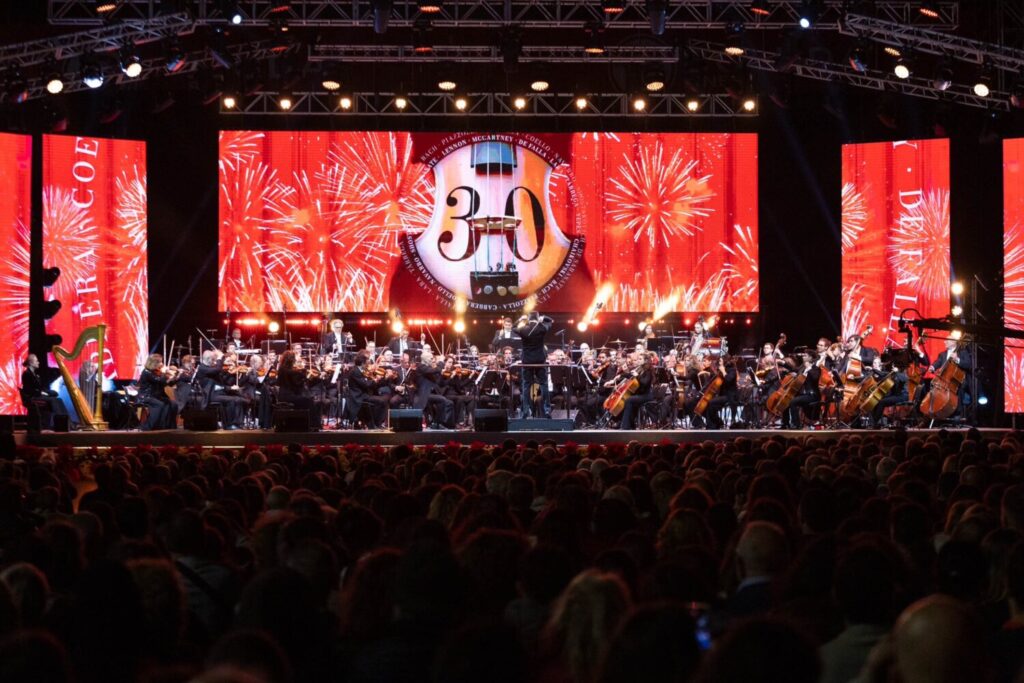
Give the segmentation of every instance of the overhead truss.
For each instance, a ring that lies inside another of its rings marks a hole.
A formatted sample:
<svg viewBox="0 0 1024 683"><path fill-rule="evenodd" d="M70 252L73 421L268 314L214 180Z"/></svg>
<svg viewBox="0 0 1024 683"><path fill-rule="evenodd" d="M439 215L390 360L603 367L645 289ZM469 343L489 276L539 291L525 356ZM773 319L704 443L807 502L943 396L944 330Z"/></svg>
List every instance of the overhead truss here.
<svg viewBox="0 0 1024 683"><path fill-rule="evenodd" d="M512 24L525 28L578 28L599 20L608 28L641 29L650 26L645 0L625 0L623 13L606 15L598 0L507 0L503 3L490 0L447 1L440 12L431 16L433 26L476 27L499 27ZM721 28L740 21L749 29L780 29L793 27L800 17L802 0L770 0L768 16L751 13L749 0L673 0L667 3L666 24L667 29ZM285 18L292 26L337 27L371 26L374 18L373 6L369 0L291 0L288 11L275 12L272 0L238 0L245 25L265 25ZM879 16L891 21L910 24L923 23L938 29L954 29L959 23L959 3L951 0L936 3L939 15L936 19L926 19L919 14L920 1L875 0L873 4ZM48 14L51 25L94 26L105 21L96 15L93 0L48 0ZM114 18L145 20L156 16L163 4L157 0L121 0ZM389 21L393 27L412 27L420 14L416 0L392 0ZM227 5L216 0L193 0L190 4L197 23L226 23L222 9ZM850 5L850 0L825 0L815 27L835 29Z"/></svg>
<svg viewBox="0 0 1024 683"><path fill-rule="evenodd" d="M755 117L756 109L747 112L727 94L705 95L691 98L680 95L646 96L646 108L640 113L633 108L633 97L623 94L587 94L587 107L577 108L577 93L554 93L532 94L525 98L525 109L515 107L515 96L511 93L474 92L463 95L439 92L422 92L402 94L407 106L400 110L396 105L397 93L375 93L365 92L327 95L321 92L289 93L292 104L287 111L280 107L281 92L262 92L247 98L242 98L234 109L220 108L224 115L310 116L366 115L377 117L495 117L560 117L571 116L591 119L596 118L629 117L680 118ZM459 109L455 103L459 97L465 98L466 109ZM344 109L341 104L342 97L348 99L349 107ZM694 111L688 107L691 101L698 103Z"/></svg>
<svg viewBox="0 0 1024 683"><path fill-rule="evenodd" d="M436 62L499 63L503 61L503 56L499 47L483 45L437 45L428 54L417 53L412 45L322 45L310 46L308 58L312 63L320 61L348 63L366 62L370 63L401 62L431 63ZM584 45L560 45L556 46L523 46L519 62L540 61L550 63L634 63L676 62L678 58L678 51L675 47L664 45L609 46L599 55L584 55Z"/></svg>

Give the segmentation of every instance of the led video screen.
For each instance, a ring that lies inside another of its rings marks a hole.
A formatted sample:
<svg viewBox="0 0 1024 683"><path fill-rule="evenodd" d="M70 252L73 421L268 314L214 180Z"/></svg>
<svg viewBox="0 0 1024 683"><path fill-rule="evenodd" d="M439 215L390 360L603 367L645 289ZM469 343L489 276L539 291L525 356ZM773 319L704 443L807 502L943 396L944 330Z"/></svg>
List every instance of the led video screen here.
<svg viewBox="0 0 1024 683"><path fill-rule="evenodd" d="M1003 140L1004 210L1004 320L1006 326L1024 330L1024 138ZM1007 339L1004 360L1004 411L1013 413L1024 412L1024 340Z"/></svg>
<svg viewBox="0 0 1024 683"><path fill-rule="evenodd" d="M519 310L528 299L547 312L572 312L586 309L598 291L607 292L605 311L648 311L660 307L678 311L758 311L757 135L753 134L662 133L492 134L457 133L224 131L220 138L219 309L228 312L349 312L469 310L501 312Z"/></svg>
<svg viewBox="0 0 1024 683"><path fill-rule="evenodd" d="M874 334L865 344L875 348L905 345L906 338L898 332L898 320L904 309L916 309L917 314L908 313L907 317L940 317L949 314L950 260L949 234L950 184L948 139L933 139L844 145L842 152L842 326L844 336L862 332L871 324ZM930 339L925 346L933 359L941 349L941 343Z"/></svg>
<svg viewBox="0 0 1024 683"><path fill-rule="evenodd" d="M60 267L62 273L48 295L61 301L61 311L47 323L47 332L62 335L64 348L71 349L83 329L102 323L107 325L102 363L104 375L109 378L137 378L148 350L147 189L146 143L129 140L47 135L43 139L43 265ZM67 364L75 372L85 353L76 361ZM91 342L91 357L95 360L96 349Z"/></svg>
<svg viewBox="0 0 1024 683"><path fill-rule="evenodd" d="M6 322L0 329L0 414L9 415L25 414L19 392L23 362L28 350L31 195L31 136L0 134L0 186L5 189L0 195L0 242L6 245L7 256L0 261L0 316Z"/></svg>

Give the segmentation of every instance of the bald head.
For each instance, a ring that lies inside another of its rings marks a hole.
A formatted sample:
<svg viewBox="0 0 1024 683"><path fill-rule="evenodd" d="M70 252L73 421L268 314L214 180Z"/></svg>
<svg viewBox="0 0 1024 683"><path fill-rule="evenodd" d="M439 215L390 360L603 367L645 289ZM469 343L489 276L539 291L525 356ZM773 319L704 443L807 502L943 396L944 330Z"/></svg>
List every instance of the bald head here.
<svg viewBox="0 0 1024 683"><path fill-rule="evenodd" d="M773 576L784 571L788 562L788 542L782 529L775 524L763 521L754 521L747 525L741 536L736 549L741 575L745 578L760 576Z"/></svg>
<svg viewBox="0 0 1024 683"><path fill-rule="evenodd" d="M893 640L897 670L903 683L952 683L964 681L975 683L987 683L992 680L992 668L984 635L986 631L976 613L966 604L947 596L933 595L911 604L900 616L893 630Z"/></svg>

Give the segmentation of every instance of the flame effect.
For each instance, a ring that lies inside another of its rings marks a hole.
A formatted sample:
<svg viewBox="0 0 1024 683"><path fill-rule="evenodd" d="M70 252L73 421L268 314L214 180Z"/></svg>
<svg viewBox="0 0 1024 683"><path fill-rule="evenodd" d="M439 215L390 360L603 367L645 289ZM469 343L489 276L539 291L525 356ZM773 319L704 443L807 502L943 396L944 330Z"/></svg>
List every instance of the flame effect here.
<svg viewBox="0 0 1024 683"><path fill-rule="evenodd" d="M660 140L652 151L645 147L640 149L638 159L625 155L619 176L611 180L612 189L608 195L609 217L633 234L634 242L646 237L651 248L663 246L667 248L682 236L690 237L700 230L699 220L712 214L711 208L702 206L714 196L709 186L710 176L695 178L693 174L698 162L694 160L686 161L680 148L666 158L664 145Z"/></svg>
<svg viewBox="0 0 1024 683"><path fill-rule="evenodd" d="M949 233L949 191L936 190L923 195L921 202L901 214L898 224L893 228L889 247L889 262L899 280L909 280L917 283L917 287L921 293L930 298L945 297L949 286L950 262Z"/></svg>

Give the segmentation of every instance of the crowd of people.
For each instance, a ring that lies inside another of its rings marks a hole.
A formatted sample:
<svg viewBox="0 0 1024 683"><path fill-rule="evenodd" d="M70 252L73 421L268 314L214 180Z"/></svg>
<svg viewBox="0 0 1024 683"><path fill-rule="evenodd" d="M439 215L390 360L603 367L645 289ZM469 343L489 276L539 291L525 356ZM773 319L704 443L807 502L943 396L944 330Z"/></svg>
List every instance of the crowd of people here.
<svg viewBox="0 0 1024 683"><path fill-rule="evenodd" d="M507 441L499 446L305 448L299 445L223 450L170 447L74 451L24 447L0 465L0 681L33 683L378 681L599 682L637 681L958 682L1020 681L1024 643L1024 434L957 432L781 436L687 443L588 445Z"/></svg>

